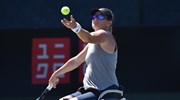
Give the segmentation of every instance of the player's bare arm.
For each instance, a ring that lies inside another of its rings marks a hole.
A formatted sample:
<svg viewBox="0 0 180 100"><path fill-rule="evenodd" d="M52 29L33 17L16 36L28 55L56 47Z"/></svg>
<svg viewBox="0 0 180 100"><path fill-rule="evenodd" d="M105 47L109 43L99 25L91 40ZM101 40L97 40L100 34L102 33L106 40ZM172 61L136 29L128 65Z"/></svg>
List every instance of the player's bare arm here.
<svg viewBox="0 0 180 100"><path fill-rule="evenodd" d="M80 39L84 42L89 43L100 44L104 50L110 53L113 53L115 48L115 46L116 44L114 39L112 35L109 34L105 31L100 29L96 31L92 32L91 33L86 30L82 28L81 29L77 34ZM65 26L70 29L73 29L77 27L77 25L76 21L71 14L70 19L70 20L65 19L65 17L62 21L61 19L61 23Z"/></svg>
<svg viewBox="0 0 180 100"><path fill-rule="evenodd" d="M78 55L70 59L61 67L55 71L52 75L49 80L49 83L52 83L54 88L56 88L58 76L71 71L75 69L81 65L85 60L86 52L87 54L88 44Z"/></svg>

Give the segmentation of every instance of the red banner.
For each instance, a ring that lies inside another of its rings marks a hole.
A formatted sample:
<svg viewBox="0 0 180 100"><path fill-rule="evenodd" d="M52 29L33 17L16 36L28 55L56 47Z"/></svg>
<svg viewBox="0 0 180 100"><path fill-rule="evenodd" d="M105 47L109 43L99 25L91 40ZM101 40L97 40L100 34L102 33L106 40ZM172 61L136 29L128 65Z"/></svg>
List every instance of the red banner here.
<svg viewBox="0 0 180 100"><path fill-rule="evenodd" d="M47 84L50 77L53 72L60 67L69 59L70 55L70 39L68 38L34 38L32 41L32 84ZM70 76L68 72L67 74L61 75L59 76L60 80L60 83L70 83Z"/></svg>

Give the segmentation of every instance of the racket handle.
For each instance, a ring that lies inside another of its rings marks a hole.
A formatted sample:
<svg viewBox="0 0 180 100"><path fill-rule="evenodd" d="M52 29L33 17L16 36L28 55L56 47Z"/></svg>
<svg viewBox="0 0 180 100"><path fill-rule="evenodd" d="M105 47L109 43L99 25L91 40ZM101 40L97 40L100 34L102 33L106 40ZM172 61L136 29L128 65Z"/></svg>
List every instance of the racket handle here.
<svg viewBox="0 0 180 100"><path fill-rule="evenodd" d="M50 82L46 89L50 90L49 91L53 88L53 84L51 83Z"/></svg>
<svg viewBox="0 0 180 100"><path fill-rule="evenodd" d="M46 89L48 89L49 92L53 87L53 84L51 83L50 82ZM59 82L59 79L55 80L58 82Z"/></svg>

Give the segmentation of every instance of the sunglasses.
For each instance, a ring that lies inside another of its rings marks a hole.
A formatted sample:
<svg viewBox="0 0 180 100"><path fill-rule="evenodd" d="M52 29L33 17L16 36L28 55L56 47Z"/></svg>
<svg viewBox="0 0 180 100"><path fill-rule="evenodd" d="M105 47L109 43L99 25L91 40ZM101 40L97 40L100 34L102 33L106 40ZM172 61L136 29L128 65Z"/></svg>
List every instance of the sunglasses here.
<svg viewBox="0 0 180 100"><path fill-rule="evenodd" d="M104 20L105 18L105 16L103 15L96 15L92 16L92 19L95 19L96 18L100 20Z"/></svg>

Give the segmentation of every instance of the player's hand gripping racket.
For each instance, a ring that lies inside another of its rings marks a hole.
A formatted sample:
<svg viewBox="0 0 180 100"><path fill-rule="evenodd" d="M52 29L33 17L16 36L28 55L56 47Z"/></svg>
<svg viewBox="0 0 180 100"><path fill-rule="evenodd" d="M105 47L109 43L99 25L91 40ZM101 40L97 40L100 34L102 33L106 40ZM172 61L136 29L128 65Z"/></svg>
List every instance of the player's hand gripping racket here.
<svg viewBox="0 0 180 100"><path fill-rule="evenodd" d="M49 84L46 88L42 93L36 100L44 100L45 97L48 93L53 87L53 85L54 84L50 83ZM57 84L59 81L59 79L57 79Z"/></svg>

